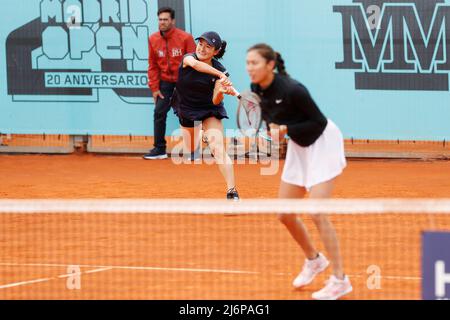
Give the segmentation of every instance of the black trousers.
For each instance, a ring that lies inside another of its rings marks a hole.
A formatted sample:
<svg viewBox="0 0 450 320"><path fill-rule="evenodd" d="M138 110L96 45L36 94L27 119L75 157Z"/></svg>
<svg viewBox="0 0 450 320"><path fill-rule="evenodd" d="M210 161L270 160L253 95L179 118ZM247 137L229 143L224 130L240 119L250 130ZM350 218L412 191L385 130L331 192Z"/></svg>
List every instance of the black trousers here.
<svg viewBox="0 0 450 320"><path fill-rule="evenodd" d="M157 98L154 113L154 147L163 151L167 150L166 149L167 143L165 139L167 114L171 108L170 102L176 85L175 83L160 81L160 90L165 99Z"/></svg>

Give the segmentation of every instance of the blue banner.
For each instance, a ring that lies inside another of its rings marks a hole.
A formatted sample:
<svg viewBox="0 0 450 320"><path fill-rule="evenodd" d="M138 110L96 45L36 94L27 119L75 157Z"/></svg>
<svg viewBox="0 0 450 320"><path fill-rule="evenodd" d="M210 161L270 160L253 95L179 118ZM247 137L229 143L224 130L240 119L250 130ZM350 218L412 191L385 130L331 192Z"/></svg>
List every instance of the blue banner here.
<svg viewBox="0 0 450 320"><path fill-rule="evenodd" d="M145 79L148 63L148 36L157 30L157 8L162 5L176 5L179 26L196 37L208 30L216 31L229 42L223 63L230 72L233 83L241 92L250 88L245 64L246 50L257 42L267 42L283 55L288 72L307 87L324 114L338 124L346 138L401 140L450 140L449 74L450 70L450 0L383 1L379 0L283 1L261 0L232 0L212 4L207 0L3 0L0 30L0 75L3 85L0 91L0 133L31 133L152 135L154 105ZM230 119L225 121L225 128L235 128L236 99L227 96L225 103ZM168 120L168 135L180 125L171 111Z"/></svg>

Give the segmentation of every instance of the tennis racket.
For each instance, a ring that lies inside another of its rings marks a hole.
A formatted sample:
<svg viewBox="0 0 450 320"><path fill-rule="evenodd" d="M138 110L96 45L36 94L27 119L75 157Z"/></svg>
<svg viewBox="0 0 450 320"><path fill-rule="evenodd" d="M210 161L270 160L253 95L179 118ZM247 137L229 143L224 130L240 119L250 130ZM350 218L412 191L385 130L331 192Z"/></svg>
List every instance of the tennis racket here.
<svg viewBox="0 0 450 320"><path fill-rule="evenodd" d="M257 94L248 91L241 94L233 88L235 95L239 101L237 112L237 126L243 135L252 138L253 143L250 151L245 156L249 158L254 158L257 160L261 157L262 153L260 153L260 145L257 139L261 138L267 142L266 147L269 151L265 154L270 156L270 152L272 143L272 139L262 132L261 128L267 129L267 126L262 118L262 110L260 106L260 99Z"/></svg>
<svg viewBox="0 0 450 320"><path fill-rule="evenodd" d="M262 119L262 113L260 105L260 100L259 96L252 92L248 92L240 93L234 89L235 93L234 95L238 98L239 102L237 113L237 125L242 134L249 137L260 137L268 141L272 140L270 137L265 135L260 132L262 126L266 124L264 122Z"/></svg>

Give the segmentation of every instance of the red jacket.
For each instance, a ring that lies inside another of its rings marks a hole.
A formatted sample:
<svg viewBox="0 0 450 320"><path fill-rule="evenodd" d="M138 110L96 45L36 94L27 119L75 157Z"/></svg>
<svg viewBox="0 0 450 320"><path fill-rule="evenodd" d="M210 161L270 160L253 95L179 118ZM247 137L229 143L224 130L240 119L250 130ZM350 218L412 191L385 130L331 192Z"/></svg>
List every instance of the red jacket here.
<svg viewBox="0 0 450 320"><path fill-rule="evenodd" d="M153 34L149 38L149 59L148 70L149 86L152 92L160 90L160 81L176 82L178 78L178 70L184 54L196 52L196 45L192 35L191 35L178 28L172 28L171 30L163 35L159 31Z"/></svg>

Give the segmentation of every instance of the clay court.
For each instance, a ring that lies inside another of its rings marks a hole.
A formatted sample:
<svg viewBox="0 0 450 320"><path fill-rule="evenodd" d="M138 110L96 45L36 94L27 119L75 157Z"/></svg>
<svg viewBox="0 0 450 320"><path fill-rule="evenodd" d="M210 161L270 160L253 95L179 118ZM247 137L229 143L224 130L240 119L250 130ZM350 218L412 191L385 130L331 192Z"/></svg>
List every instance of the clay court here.
<svg viewBox="0 0 450 320"><path fill-rule="evenodd" d="M0 245L0 299L293 299L310 299L311 293L322 287L330 269L306 289L299 291L292 290L291 281L300 270L304 257L274 215L249 216L245 215L232 216L160 215L126 214L113 215L93 213L89 214L38 214L32 215L2 214ZM216 165L175 165L170 161L145 161L137 156L73 155L0 155L0 197L4 199L118 199L189 198L224 198L224 185ZM355 291L345 299L421 299L420 238L422 230L450 229L450 216L400 215L393 213L382 216L332 216L340 238L346 271L350 275ZM450 161L362 160L354 159L338 181L335 192L335 198L446 198L450 193ZM273 176L260 176L261 164L243 164L235 167L241 198L276 198L281 172ZM380 283L369 281L373 266L379 267L381 274ZM70 290L70 284L77 269L81 272L79 279L80 289ZM316 240L317 234L309 218L304 217Z"/></svg>

